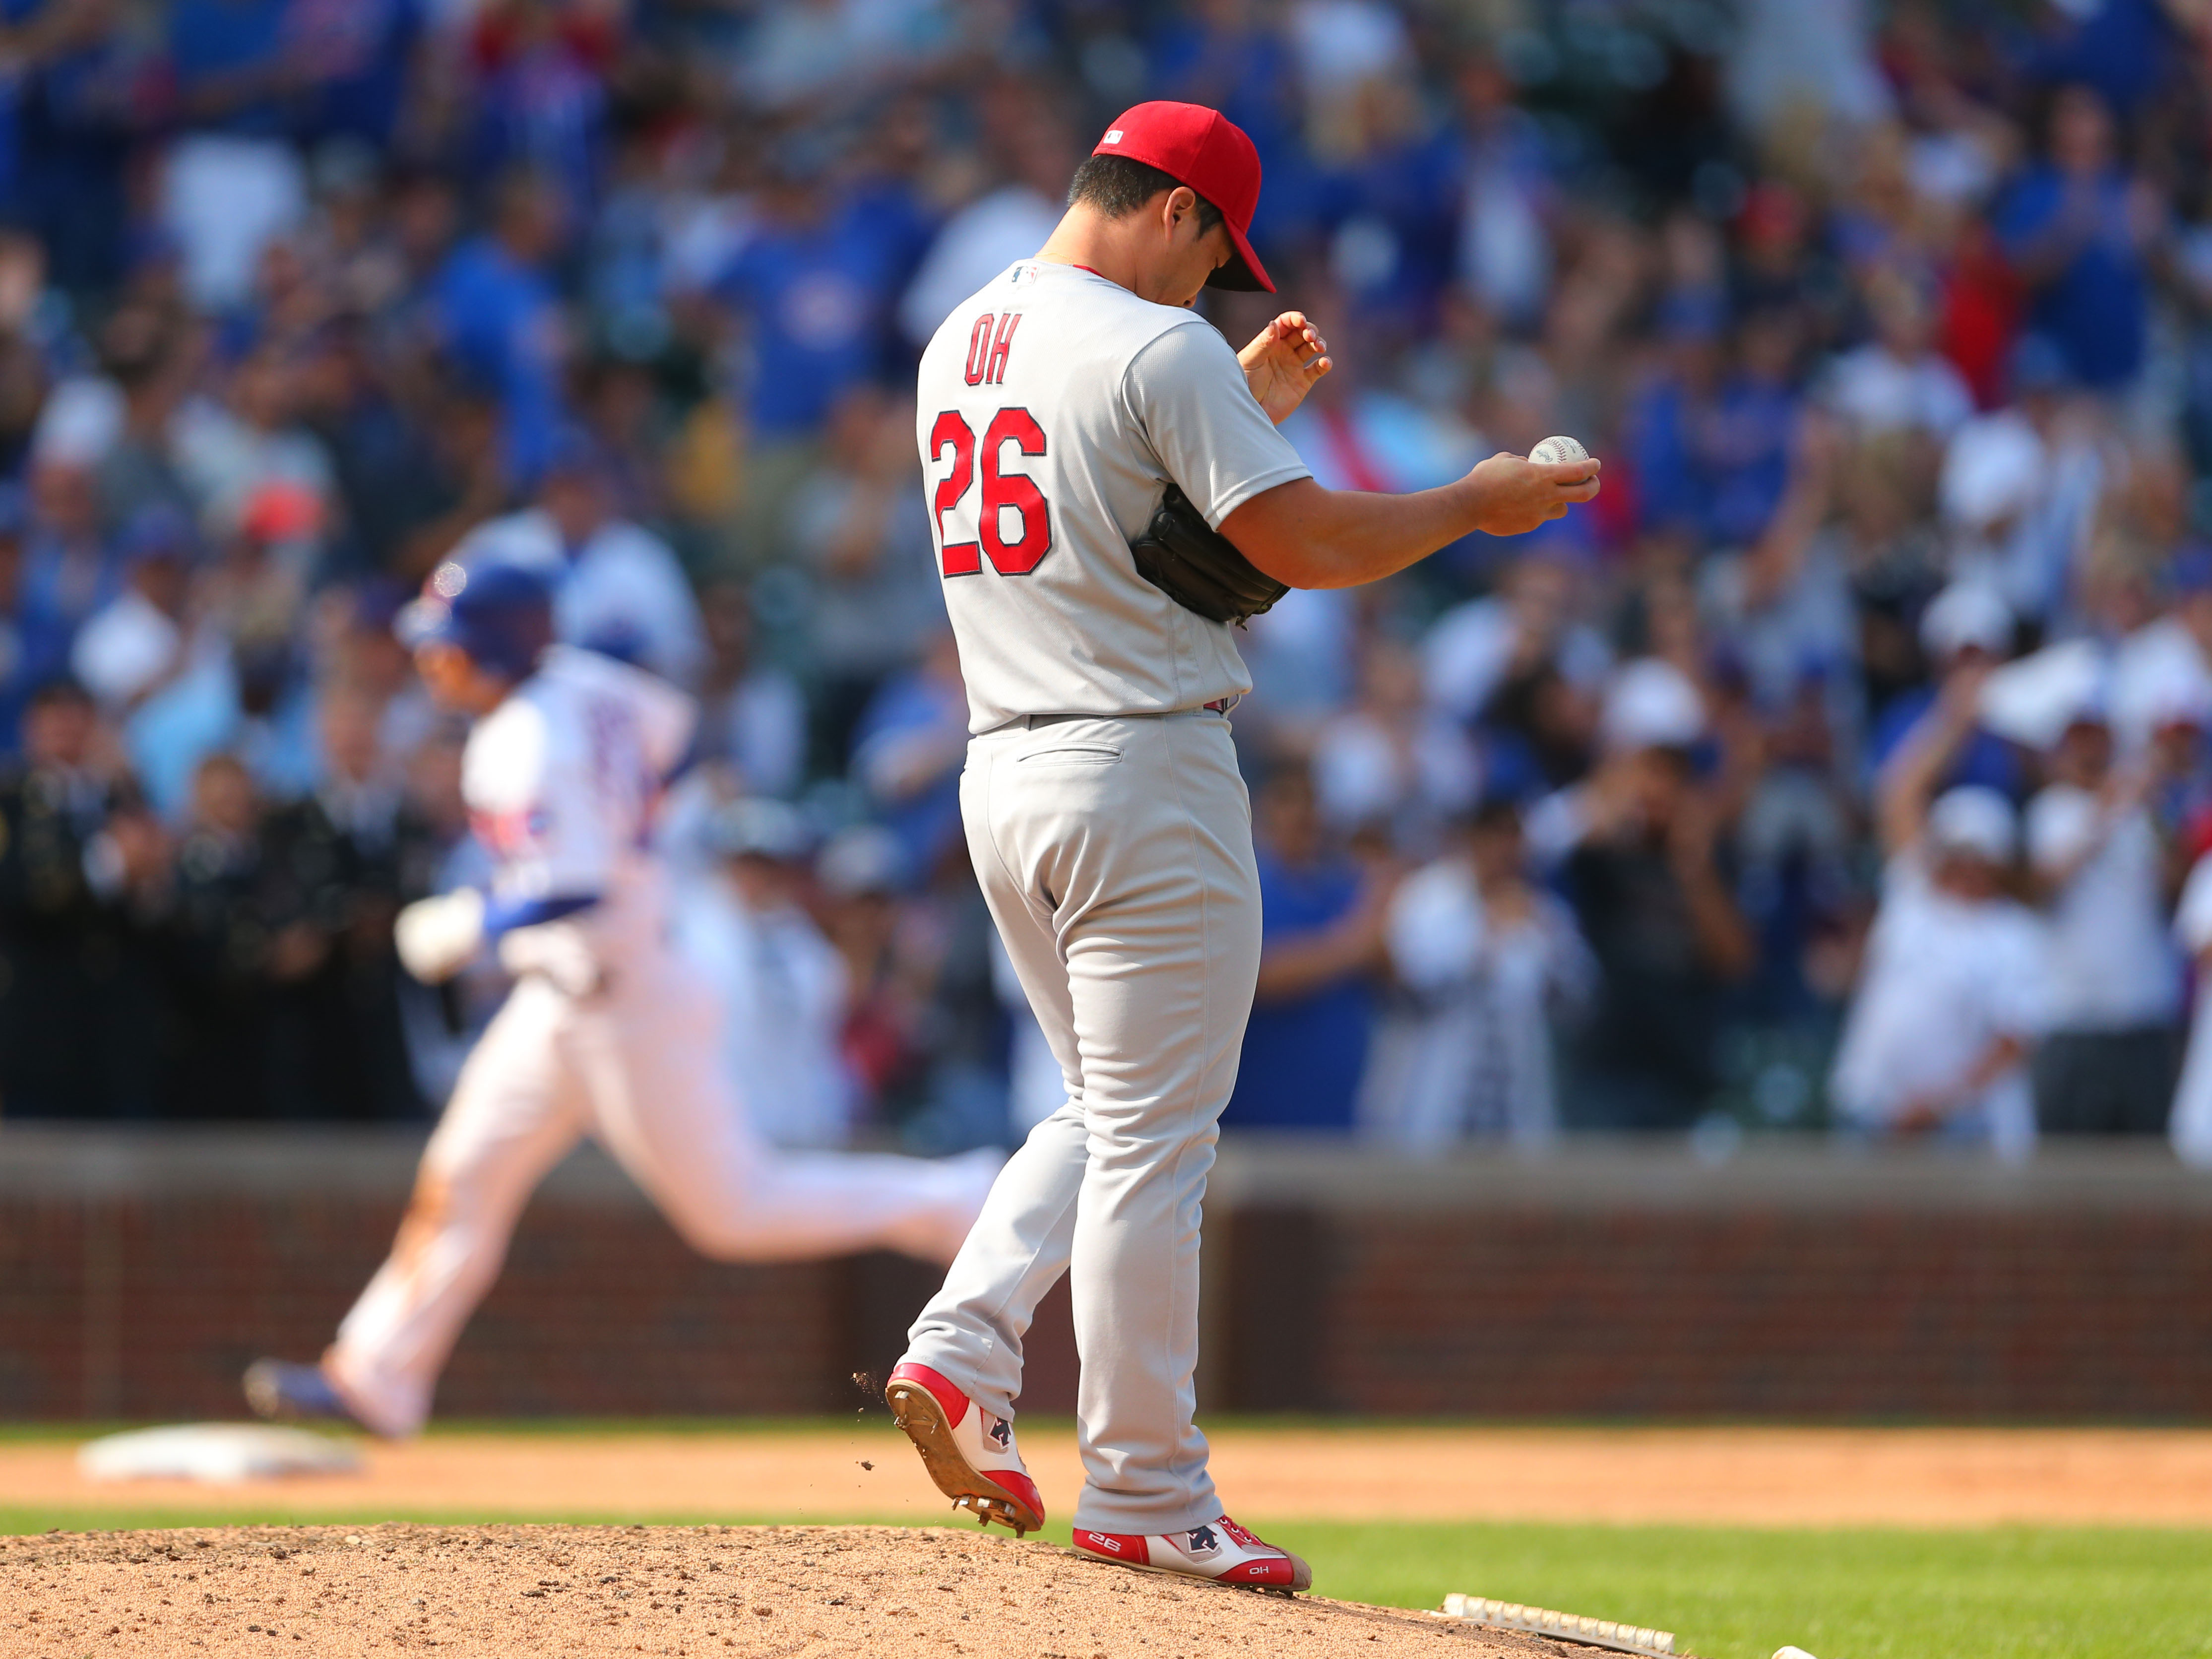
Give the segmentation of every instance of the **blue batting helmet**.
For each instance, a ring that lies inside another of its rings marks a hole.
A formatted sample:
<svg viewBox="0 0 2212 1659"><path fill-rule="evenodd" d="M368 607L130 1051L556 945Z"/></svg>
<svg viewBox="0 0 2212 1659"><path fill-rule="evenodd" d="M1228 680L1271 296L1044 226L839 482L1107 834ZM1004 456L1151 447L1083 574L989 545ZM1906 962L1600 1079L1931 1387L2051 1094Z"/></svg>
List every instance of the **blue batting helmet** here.
<svg viewBox="0 0 2212 1659"><path fill-rule="evenodd" d="M553 637L552 593L548 580L532 569L504 562L489 562L472 569L451 562L438 566L420 597L405 607L396 622L396 634L411 649L434 641L446 641L462 650L486 671L514 681L527 678Z"/></svg>

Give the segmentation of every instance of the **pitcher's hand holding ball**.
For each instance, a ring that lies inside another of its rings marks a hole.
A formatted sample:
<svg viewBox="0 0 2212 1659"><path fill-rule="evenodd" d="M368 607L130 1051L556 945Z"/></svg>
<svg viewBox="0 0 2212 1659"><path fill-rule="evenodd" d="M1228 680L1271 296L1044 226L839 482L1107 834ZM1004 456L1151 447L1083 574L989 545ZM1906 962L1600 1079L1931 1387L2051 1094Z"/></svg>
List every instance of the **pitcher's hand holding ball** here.
<svg viewBox="0 0 2212 1659"><path fill-rule="evenodd" d="M1486 510L1480 527L1487 533L1502 536L1524 533L1549 520L1564 516L1571 505L1592 500L1598 492L1601 464L1572 437L1554 436L1537 444L1527 458L1504 452L1477 465L1470 477L1483 487Z"/></svg>

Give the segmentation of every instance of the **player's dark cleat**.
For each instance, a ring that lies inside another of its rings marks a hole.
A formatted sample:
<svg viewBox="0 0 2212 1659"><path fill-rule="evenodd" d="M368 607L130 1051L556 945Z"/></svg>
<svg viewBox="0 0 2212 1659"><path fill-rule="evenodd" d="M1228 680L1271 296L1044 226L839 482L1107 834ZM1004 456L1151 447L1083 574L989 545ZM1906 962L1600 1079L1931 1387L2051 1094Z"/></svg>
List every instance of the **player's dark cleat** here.
<svg viewBox="0 0 2212 1659"><path fill-rule="evenodd" d="M243 1389L248 1406L259 1417L277 1422L337 1421L367 1429L319 1367L264 1358L254 1362L243 1375Z"/></svg>
<svg viewBox="0 0 2212 1659"><path fill-rule="evenodd" d="M1071 1540L1079 1553L1135 1568L1286 1593L1310 1589L1312 1581L1311 1569L1302 1559L1261 1540L1224 1515L1212 1523L1171 1534L1157 1535L1112 1534L1077 1528Z"/></svg>
<svg viewBox="0 0 2212 1659"><path fill-rule="evenodd" d="M926 1366L903 1362L893 1369L884 1395L897 1424L915 1443L933 1482L959 1508L975 1513L981 1525L1000 1521L1021 1535L1044 1526L1044 1510L1040 1493L1015 1448L1011 1423L982 1410L942 1375Z"/></svg>

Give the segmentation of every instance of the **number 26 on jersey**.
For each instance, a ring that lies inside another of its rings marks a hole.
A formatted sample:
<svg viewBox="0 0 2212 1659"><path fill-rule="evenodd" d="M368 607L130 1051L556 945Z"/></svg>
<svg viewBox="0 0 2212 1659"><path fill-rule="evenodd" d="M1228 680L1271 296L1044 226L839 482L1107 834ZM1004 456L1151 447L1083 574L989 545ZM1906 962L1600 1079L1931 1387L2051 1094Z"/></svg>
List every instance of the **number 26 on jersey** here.
<svg viewBox="0 0 2212 1659"><path fill-rule="evenodd" d="M957 540L947 520L976 485L977 433L960 410L945 410L936 416L928 437L932 465L943 464L950 452L951 465L933 493L933 515L945 578L977 574L985 556L1000 575L1024 575L1033 570L1052 547L1048 505L1035 481L1022 471L1006 470L1009 445L1020 456L1040 458L1047 453L1046 434L1025 407L999 408L985 426L981 446L981 496L975 513L977 541ZM992 314L979 316L972 333L966 380L972 385L1000 383L1019 313L1008 313L994 331Z"/></svg>

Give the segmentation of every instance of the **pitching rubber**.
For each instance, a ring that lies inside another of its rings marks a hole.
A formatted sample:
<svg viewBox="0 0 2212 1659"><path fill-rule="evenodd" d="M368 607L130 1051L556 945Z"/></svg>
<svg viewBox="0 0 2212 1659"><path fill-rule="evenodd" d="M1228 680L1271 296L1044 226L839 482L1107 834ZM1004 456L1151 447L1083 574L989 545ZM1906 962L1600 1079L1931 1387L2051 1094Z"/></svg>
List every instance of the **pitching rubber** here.
<svg viewBox="0 0 2212 1659"><path fill-rule="evenodd" d="M1494 1629L1528 1632L1586 1645L1644 1656L1650 1659L1679 1659L1673 1632L1560 1613L1554 1610L1455 1593L1446 1596L1442 1616Z"/></svg>
<svg viewBox="0 0 2212 1659"><path fill-rule="evenodd" d="M915 1444L934 1485L959 1508L969 1509L985 1526L996 1520L1008 1526L1019 1537L1043 1527L1043 1516L1023 1498L972 1467L958 1448L943 1407L928 1389L913 1379L894 1378L885 1388L885 1400L898 1425Z"/></svg>

